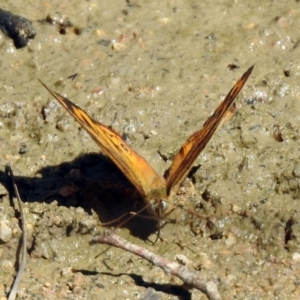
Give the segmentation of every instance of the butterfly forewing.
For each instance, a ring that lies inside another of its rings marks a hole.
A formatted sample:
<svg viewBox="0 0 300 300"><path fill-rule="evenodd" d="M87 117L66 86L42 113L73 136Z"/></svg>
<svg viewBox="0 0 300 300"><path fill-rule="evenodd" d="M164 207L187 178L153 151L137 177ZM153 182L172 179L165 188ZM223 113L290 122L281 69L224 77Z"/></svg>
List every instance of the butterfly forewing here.
<svg viewBox="0 0 300 300"><path fill-rule="evenodd" d="M169 169L166 173L167 174L166 183L167 194L169 195L172 188L179 186L185 178L190 170L195 160L200 153L205 147L229 110L233 112L235 111L235 107L232 109L229 108L232 106L234 100L237 96L241 90L250 75L252 71L254 66L252 66L246 71L233 87L228 94L222 103L218 107L212 116L204 123L203 128L199 131L193 134L184 144L176 155Z"/></svg>
<svg viewBox="0 0 300 300"><path fill-rule="evenodd" d="M162 197L166 197L165 186L166 186L164 178L156 173L156 172L148 163L144 158L140 156L132 149L126 143L116 132L99 122L89 117L87 113L68 99L53 91L40 81L42 84L78 122L89 134L102 149L106 155L110 158L131 183L135 186L141 197L148 199L157 194Z"/></svg>

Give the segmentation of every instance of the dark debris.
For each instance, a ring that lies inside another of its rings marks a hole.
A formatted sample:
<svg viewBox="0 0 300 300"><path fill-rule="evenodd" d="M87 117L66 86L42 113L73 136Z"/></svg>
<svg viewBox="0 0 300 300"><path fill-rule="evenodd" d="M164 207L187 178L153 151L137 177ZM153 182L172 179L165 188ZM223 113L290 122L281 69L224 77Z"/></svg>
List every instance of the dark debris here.
<svg viewBox="0 0 300 300"><path fill-rule="evenodd" d="M28 39L32 39L35 37L36 33L32 25L32 22L20 16L12 14L11 12L1 9L0 10L0 27L3 32L12 39L13 39L15 47L18 49L26 46L28 42Z"/></svg>
<svg viewBox="0 0 300 300"><path fill-rule="evenodd" d="M66 15L63 15L58 12L56 12L52 14L48 14L45 20L46 20L46 22L56 26L56 27L60 34L64 35L68 33L68 32L72 32L77 35L80 35L81 33L81 29L73 25L73 24Z"/></svg>

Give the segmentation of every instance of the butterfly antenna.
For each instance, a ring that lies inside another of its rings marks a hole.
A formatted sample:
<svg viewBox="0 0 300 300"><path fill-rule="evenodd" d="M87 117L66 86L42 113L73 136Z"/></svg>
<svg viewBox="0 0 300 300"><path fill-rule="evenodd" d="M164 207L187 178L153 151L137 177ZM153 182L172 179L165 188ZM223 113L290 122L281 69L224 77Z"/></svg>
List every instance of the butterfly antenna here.
<svg viewBox="0 0 300 300"><path fill-rule="evenodd" d="M126 217L127 215L131 215L127 218L121 223L116 227L120 228L121 227L133 218L136 217L140 217L148 219L156 220L158 219L153 216L141 216L140 213L141 213L147 209L148 209L150 205L148 205L144 207L143 208L136 212L127 212L122 215L119 217L111 221L103 223L100 224L103 226L108 226L112 225Z"/></svg>

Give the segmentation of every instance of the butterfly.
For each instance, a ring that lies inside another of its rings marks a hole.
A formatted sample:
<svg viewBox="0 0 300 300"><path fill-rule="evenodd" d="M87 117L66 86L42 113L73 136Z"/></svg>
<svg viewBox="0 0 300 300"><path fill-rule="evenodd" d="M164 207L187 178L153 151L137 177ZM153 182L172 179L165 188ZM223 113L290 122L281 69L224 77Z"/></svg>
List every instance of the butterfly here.
<svg viewBox="0 0 300 300"><path fill-rule="evenodd" d="M190 171L195 160L207 144L216 130L228 116L233 114L236 110L234 101L252 72L254 66L251 66L234 85L225 98L215 111L207 120L201 129L190 136L175 156L171 165L164 176L159 175L145 159L138 154L124 141L120 135L107 126L91 118L85 111L68 99L52 90L44 83L40 80L41 83L50 93L74 118L88 133L100 147L103 151L133 185L144 202L150 204L159 217L163 216L166 205L166 201L179 187Z"/></svg>

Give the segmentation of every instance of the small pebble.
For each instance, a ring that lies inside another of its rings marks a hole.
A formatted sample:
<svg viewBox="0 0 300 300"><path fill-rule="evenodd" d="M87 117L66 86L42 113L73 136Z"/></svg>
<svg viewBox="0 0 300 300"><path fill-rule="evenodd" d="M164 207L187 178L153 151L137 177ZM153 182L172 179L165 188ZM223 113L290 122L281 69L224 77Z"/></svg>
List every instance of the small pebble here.
<svg viewBox="0 0 300 300"><path fill-rule="evenodd" d="M161 17L163 18L159 18L158 21L159 23L163 24L167 24L173 21L171 20L173 19L166 17Z"/></svg>
<svg viewBox="0 0 300 300"><path fill-rule="evenodd" d="M235 205L232 206L232 211L235 213L240 213L241 212L241 208L239 206Z"/></svg>
<svg viewBox="0 0 300 300"><path fill-rule="evenodd" d="M116 42L112 45L112 49L118 51L125 50L127 48L125 44L117 42Z"/></svg>
<svg viewBox="0 0 300 300"><path fill-rule="evenodd" d="M11 240L12 236L12 230L9 225L9 221L8 220L4 220L0 222L0 240L5 243L9 242Z"/></svg>
<svg viewBox="0 0 300 300"><path fill-rule="evenodd" d="M61 276L64 277L69 277L73 275L73 272L71 267L66 267L62 269L61 272Z"/></svg>
<svg viewBox="0 0 300 300"><path fill-rule="evenodd" d="M5 269L11 269L13 268L13 264L12 261L8 260L2 260L1 263L1 270L2 268Z"/></svg>
<svg viewBox="0 0 300 300"><path fill-rule="evenodd" d="M226 240L225 241L226 246L229 247L233 246L237 243L236 239L233 234L229 233L227 236Z"/></svg>
<svg viewBox="0 0 300 300"><path fill-rule="evenodd" d="M86 219L81 221L80 220L79 231L80 232L82 233L80 234L85 234L90 232L94 229L95 229L97 225L97 221L93 219Z"/></svg>
<svg viewBox="0 0 300 300"><path fill-rule="evenodd" d="M300 262L300 253L296 252L295 251L292 255L292 259L295 261Z"/></svg>

